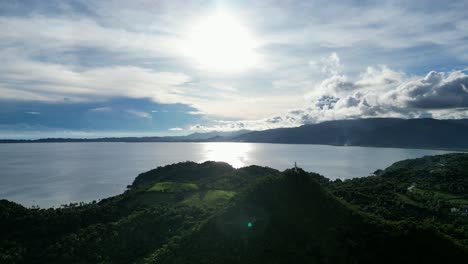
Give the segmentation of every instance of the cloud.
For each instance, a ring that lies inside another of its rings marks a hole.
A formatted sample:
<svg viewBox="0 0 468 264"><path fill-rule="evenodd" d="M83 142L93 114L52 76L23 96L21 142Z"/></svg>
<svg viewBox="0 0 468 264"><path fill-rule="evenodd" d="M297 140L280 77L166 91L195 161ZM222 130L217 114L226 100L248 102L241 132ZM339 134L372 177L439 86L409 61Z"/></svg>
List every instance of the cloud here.
<svg viewBox="0 0 468 264"><path fill-rule="evenodd" d="M59 64L35 61L26 58L15 51L9 50L0 54L5 59L0 66L0 99L34 100L55 101L61 101L65 97L75 101L95 100L112 97L151 98L160 103L177 103L183 101L180 96L182 92L180 86L188 83L191 78L186 74L174 72L161 72L146 68L131 66L116 66L102 67L80 70L70 66Z"/></svg>
<svg viewBox="0 0 468 264"><path fill-rule="evenodd" d="M253 89L248 91L249 97L229 86L223 86L222 90L217 82L214 89L204 86L205 82L199 82L187 74L179 72L158 71L151 68L130 65L83 68L79 68L69 65L34 60L25 56L17 49L11 48L7 50L0 50L0 56L4 59L0 65L0 99L31 101L63 102L65 100L72 102L102 101L113 97L150 98L155 102L166 104L180 103L192 106L198 110L192 113L202 114L226 118L258 118L270 115L279 110L286 109L289 104L297 102L301 95L268 95Z"/></svg>
<svg viewBox="0 0 468 264"><path fill-rule="evenodd" d="M23 113L34 115L39 115L42 113L35 111L28 111Z"/></svg>
<svg viewBox="0 0 468 264"><path fill-rule="evenodd" d="M464 108L468 107L468 76L461 71L455 71L448 74L432 71L424 77L405 83L390 93L389 98L394 101L397 105L401 105L404 107L408 107L420 109L436 109L459 108Z"/></svg>
<svg viewBox="0 0 468 264"><path fill-rule="evenodd" d="M298 126L302 124L307 121L305 117L306 117L305 112L301 110L293 110L290 114L274 116L269 118L254 120L242 120L234 121L218 120L212 121L207 124L199 124L188 126L188 130L199 131L234 131L246 129L251 130L262 130L278 128L285 127L293 127Z"/></svg>
<svg viewBox="0 0 468 264"><path fill-rule="evenodd" d="M93 108L88 111L95 112L108 112L112 111L112 108L110 107L96 107L98 108Z"/></svg>
<svg viewBox="0 0 468 264"><path fill-rule="evenodd" d="M185 113L188 113L186 114L195 115L206 115L207 113L199 111L189 111Z"/></svg>
<svg viewBox="0 0 468 264"><path fill-rule="evenodd" d="M321 60L317 62L313 61L309 61L309 65L314 69L319 69L322 73L327 75L330 76L337 75L341 73L343 69L343 66L339 57L337 53L336 52L332 52L329 56L321 59Z"/></svg>
<svg viewBox="0 0 468 264"><path fill-rule="evenodd" d="M330 109L334 108L335 104L340 100L339 98L332 96L324 95L317 99L315 106L319 108L320 109ZM297 111L293 112L296 113Z"/></svg>
<svg viewBox="0 0 468 264"><path fill-rule="evenodd" d="M243 121L218 121L210 125L198 125L190 127L191 130L218 130L222 131L243 129L262 130L283 127L292 127L329 120L375 117L389 117L412 118L432 117L437 118L468 118L468 76L462 71L454 71L447 73L431 71L425 76L409 76L402 72L397 72L384 65L367 67L354 81L339 71L327 70L328 77L314 87L305 95L309 103L303 108L296 109L268 118ZM339 61L339 56L334 53L335 61Z"/></svg>
<svg viewBox="0 0 468 264"><path fill-rule="evenodd" d="M32 6L18 2L13 10L4 5L0 19L0 99L25 102L36 101L55 103L101 102L114 98L150 98L153 102L190 105L197 116L207 118L203 126L216 125L230 127L250 126L260 128L297 125L323 120L364 116L463 116L462 108L466 106L464 77L454 75L451 69L465 68L468 61L468 22L464 1L452 1L448 4L433 0L422 6L409 1L397 3L384 0L377 5L352 1L315 1L301 4L289 1L272 4L261 1L253 3L227 2L222 5L241 19L260 43L255 51L262 55L262 62L255 69L241 74L213 74L199 69L179 48L187 44L187 33L194 22L213 13L218 6L196 1L79 1L79 5L47 2ZM440 80L421 81L428 69L434 69L437 74L445 74ZM220 124L214 120L231 120ZM393 69L403 69L405 73Z"/></svg>
<svg viewBox="0 0 468 264"><path fill-rule="evenodd" d="M468 107L468 93L465 88L468 84L468 76L460 71L454 71L449 73L431 72L424 76L409 76L401 72L395 71L386 66L367 67L353 82L347 76L338 74L325 79L310 92L307 97L314 105L307 110L308 115L314 118L310 121L320 121L334 119L340 119L366 117L402 117L409 118L440 115L440 109L454 110Z"/></svg>
<svg viewBox="0 0 468 264"><path fill-rule="evenodd" d="M179 54L177 49L179 41L174 35L164 34L152 34L148 32L136 32L120 27L106 27L99 25L96 21L86 17L49 16L35 15L24 17L0 17L0 29L1 27L0 38L4 45L20 46L26 51L35 50L33 51L42 50L47 51L56 50L56 52L71 51L83 48L91 48L129 54L126 56L139 57L158 57ZM36 30L39 28L47 28L47 30Z"/></svg>
<svg viewBox="0 0 468 264"><path fill-rule="evenodd" d="M167 130L172 131L181 131L185 130L179 127L173 127L175 128L170 128Z"/></svg>
<svg viewBox="0 0 468 264"><path fill-rule="evenodd" d="M455 3L451 6L447 5L443 7L433 9L429 11L422 8L413 8L411 3L399 3L397 7L393 1L382 1L377 5L355 4L354 0L346 3L329 1L326 5L318 0L316 3L303 6L299 9L292 10L288 8L275 9L276 17L284 17L283 24L299 24L301 27L287 28L283 31L276 31L269 36L268 40L281 44L305 43L310 45L314 44L334 49L360 47L364 46L391 49L401 49L430 44L447 46L453 48L463 45L464 38L468 36L465 26L468 20L460 8L464 6L462 2ZM298 20L305 17L309 18L305 21ZM427 3L428 7L436 3ZM295 23L291 20L300 21ZM269 11L267 6L265 12Z"/></svg>
<svg viewBox="0 0 468 264"><path fill-rule="evenodd" d="M146 119L152 119L152 117L149 113L141 111L133 110L127 110L126 112L136 117Z"/></svg>
<svg viewBox="0 0 468 264"><path fill-rule="evenodd" d="M369 68L368 66L365 72L361 73L360 78L356 83L356 87L364 87L377 86L388 85L399 84L405 77L405 73L395 71L391 69L384 65L381 65L374 67L371 66Z"/></svg>

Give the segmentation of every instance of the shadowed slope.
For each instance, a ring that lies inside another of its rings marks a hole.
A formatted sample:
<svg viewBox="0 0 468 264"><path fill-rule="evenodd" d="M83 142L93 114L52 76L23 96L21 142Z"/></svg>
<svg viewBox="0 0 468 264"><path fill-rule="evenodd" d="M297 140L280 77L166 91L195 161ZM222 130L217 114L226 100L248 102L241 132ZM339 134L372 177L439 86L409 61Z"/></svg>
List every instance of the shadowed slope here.
<svg viewBox="0 0 468 264"><path fill-rule="evenodd" d="M441 237L430 231L410 226L391 226L369 217L362 215L336 199L300 169L298 173L288 169L283 175L271 177L262 180L238 196L236 200L223 212L209 219L197 230L179 240L175 240L166 247L158 250L146 261L150 263L395 263L400 262L433 263L466 259L466 255L450 241ZM436 248L441 251L427 251L428 248Z"/></svg>

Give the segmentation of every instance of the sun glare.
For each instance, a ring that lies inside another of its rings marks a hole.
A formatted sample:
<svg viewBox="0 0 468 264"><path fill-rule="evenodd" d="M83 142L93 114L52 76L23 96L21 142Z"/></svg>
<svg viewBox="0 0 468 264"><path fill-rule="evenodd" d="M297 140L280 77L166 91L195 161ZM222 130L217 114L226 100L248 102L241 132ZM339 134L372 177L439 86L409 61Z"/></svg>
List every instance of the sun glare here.
<svg viewBox="0 0 468 264"><path fill-rule="evenodd" d="M236 168L242 167L248 165L251 153L253 149L250 143L217 143L204 143L204 160L218 161L227 162L232 166Z"/></svg>
<svg viewBox="0 0 468 264"><path fill-rule="evenodd" d="M184 49L188 56L194 59L199 66L204 69L214 71L222 71L226 72L241 71L249 68L257 64L258 56L255 52L257 44L255 39L244 25L240 21L230 14L223 12L219 12L211 16L201 19L190 28L187 39L184 44Z"/></svg>

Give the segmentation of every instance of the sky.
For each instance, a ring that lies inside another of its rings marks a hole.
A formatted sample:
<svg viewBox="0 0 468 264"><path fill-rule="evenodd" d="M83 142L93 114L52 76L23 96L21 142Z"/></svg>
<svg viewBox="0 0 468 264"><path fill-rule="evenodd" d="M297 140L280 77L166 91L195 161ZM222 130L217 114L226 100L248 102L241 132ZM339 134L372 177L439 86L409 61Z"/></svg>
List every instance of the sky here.
<svg viewBox="0 0 468 264"><path fill-rule="evenodd" d="M424 118L468 118L468 1L261 1L86 1L24 1L2 0L0 7L0 138L79 137L169 135L183 135L201 131L261 130L282 127L291 127L331 120L376 117Z"/></svg>

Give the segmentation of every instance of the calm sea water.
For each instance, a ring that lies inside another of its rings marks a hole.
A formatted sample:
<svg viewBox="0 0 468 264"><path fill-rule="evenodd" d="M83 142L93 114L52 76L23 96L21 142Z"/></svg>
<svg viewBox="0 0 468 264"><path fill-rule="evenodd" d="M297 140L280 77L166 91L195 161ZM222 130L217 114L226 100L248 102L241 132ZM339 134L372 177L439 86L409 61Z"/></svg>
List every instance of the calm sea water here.
<svg viewBox="0 0 468 264"><path fill-rule="evenodd" d="M340 178L342 179L366 176L378 169L384 168L399 160L446 153L446 151L410 149L354 147L341 147L318 145L298 145L243 143L41 143L42 144L0 144L0 199L8 199L22 204L26 206L37 205L41 207L59 206L65 203L96 200L121 193L133 180L138 174L156 167L183 161L203 162L208 160L225 161L236 167L240 167L253 164L272 167L281 170L292 167L295 162L307 171L313 171L332 179Z"/></svg>

